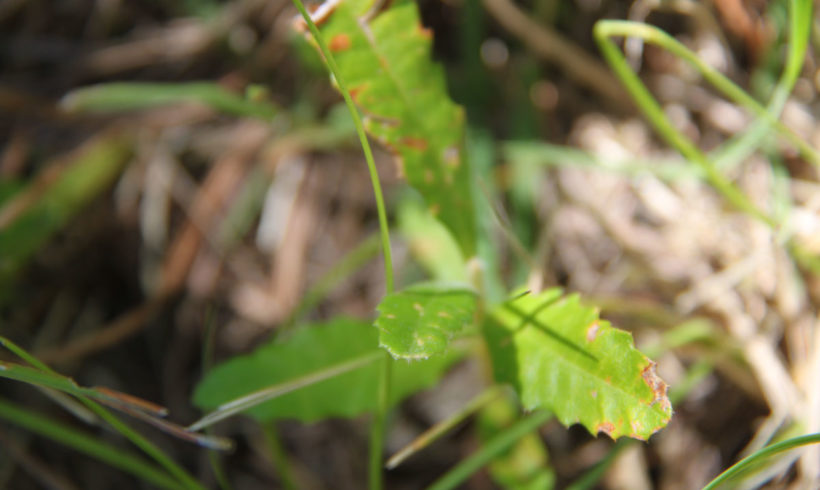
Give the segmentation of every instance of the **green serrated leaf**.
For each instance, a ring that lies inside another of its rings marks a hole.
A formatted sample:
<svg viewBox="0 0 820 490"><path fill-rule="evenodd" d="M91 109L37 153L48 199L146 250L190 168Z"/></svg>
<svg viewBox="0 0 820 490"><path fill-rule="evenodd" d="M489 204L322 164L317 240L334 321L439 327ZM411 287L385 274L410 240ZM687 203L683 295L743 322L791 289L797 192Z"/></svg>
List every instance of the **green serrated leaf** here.
<svg viewBox="0 0 820 490"><path fill-rule="evenodd" d="M466 256L473 256L475 249L475 227L470 189L469 168L465 159L464 143L465 119L464 110L449 99L442 68L431 60L432 33L421 25L416 4L410 0L397 0L386 10L367 22L365 12L372 2L352 0L342 0L319 26L355 102L365 115L365 129L395 154L402 174L424 197L430 209L452 232Z"/></svg>
<svg viewBox="0 0 820 490"><path fill-rule="evenodd" d="M644 440L668 423L673 410L666 394L667 386L655 373L655 364L635 348L630 333L611 327L608 322L599 319L596 309L582 306L577 295L563 297L561 290L553 289L536 295L523 294L497 307L486 323L485 333L492 359L494 374L498 381L510 383L516 388L526 409L549 408L565 426L579 422L593 434L604 432L614 439L625 435Z"/></svg>
<svg viewBox="0 0 820 490"><path fill-rule="evenodd" d="M379 341L381 346L387 349L395 358L414 359L424 359L447 352L450 341L464 330L466 326L472 323L476 305L476 297L474 292L464 287L438 283L422 283L401 291L387 295L378 306L379 316L374 324L380 331Z"/></svg>
<svg viewBox="0 0 820 490"><path fill-rule="evenodd" d="M197 387L193 399L197 406L204 409L214 409L229 401L270 386L284 383L318 371L378 352L377 331L371 324L353 319L337 318L326 324L302 327L286 340L275 340L259 348L251 354L237 357L211 370ZM376 408L378 377L378 363L370 363L362 367L283 395L250 408L246 413L261 421L289 418L310 422L331 417L353 417ZM411 363L392 360L391 403L395 403L417 390L433 385L456 358L450 355L419 363Z"/></svg>

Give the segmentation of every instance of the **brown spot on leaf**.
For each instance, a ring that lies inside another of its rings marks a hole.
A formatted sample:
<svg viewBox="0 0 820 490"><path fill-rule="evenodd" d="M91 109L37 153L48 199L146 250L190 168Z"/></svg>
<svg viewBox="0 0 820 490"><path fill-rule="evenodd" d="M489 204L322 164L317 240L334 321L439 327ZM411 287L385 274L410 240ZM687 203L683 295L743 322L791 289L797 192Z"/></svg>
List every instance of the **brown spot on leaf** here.
<svg viewBox="0 0 820 490"><path fill-rule="evenodd" d="M615 425L610 422L601 422L596 425L595 430L595 434L602 432L612 438L614 434L616 429Z"/></svg>
<svg viewBox="0 0 820 490"><path fill-rule="evenodd" d="M402 144L408 147L416 150L423 151L428 148L428 141L422 138L405 137L401 139Z"/></svg>
<svg viewBox="0 0 820 490"><path fill-rule="evenodd" d="M428 40L433 38L432 37L432 31L429 29L419 24L418 27L418 32L421 37Z"/></svg>
<svg viewBox="0 0 820 490"><path fill-rule="evenodd" d="M593 342L597 336L598 331L600 327L599 323L595 320L587 329L586 334L586 338L587 342Z"/></svg>
<svg viewBox="0 0 820 490"><path fill-rule="evenodd" d="M656 374L656 363L648 359L648 363L641 372L641 376L644 381L649 387L653 394L653 398L649 405L651 406L659 402L664 411L669 410L671 407L667 394L668 387L664 381Z"/></svg>
<svg viewBox="0 0 820 490"><path fill-rule="evenodd" d="M439 204L435 204L429 207L429 209L433 216L437 216L440 212L440 208Z"/></svg>
<svg viewBox="0 0 820 490"><path fill-rule="evenodd" d="M352 44L350 37L344 33L339 33L334 36L330 41L328 45L329 49L333 52L338 52L346 50L350 48Z"/></svg>
<svg viewBox="0 0 820 490"><path fill-rule="evenodd" d="M590 394L593 399L596 399L598 395L597 390L592 390Z"/></svg>
<svg viewBox="0 0 820 490"><path fill-rule="evenodd" d="M434 176L433 172L429 169L424 170L424 179L425 183L430 184L434 181Z"/></svg>
<svg viewBox="0 0 820 490"><path fill-rule="evenodd" d="M365 87L364 85L360 85L352 88L349 91L351 98L355 101L357 101L357 98L359 94L363 91Z"/></svg>

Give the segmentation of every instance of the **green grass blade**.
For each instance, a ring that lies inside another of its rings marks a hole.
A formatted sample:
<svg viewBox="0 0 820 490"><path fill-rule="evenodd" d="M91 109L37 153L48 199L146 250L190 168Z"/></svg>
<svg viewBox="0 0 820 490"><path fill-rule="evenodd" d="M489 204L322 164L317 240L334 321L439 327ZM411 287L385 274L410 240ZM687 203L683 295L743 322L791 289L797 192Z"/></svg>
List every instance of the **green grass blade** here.
<svg viewBox="0 0 820 490"><path fill-rule="evenodd" d="M803 140L775 117L762 105L722 74L705 63L697 55L671 36L656 27L632 21L604 20L597 22L593 30L594 36L605 58L632 96L640 108L662 136L685 156L699 165L703 165L705 159L693 153L694 146L673 127L666 119L662 111L647 89L629 66L624 56L609 38L617 36L636 37L648 43L660 46L693 66L711 84L730 99L766 121L800 151L801 155L813 164L820 166L820 153ZM716 178L712 174L714 170L705 169L710 180Z"/></svg>
<svg viewBox="0 0 820 490"><path fill-rule="evenodd" d="M14 281L18 274L34 255L54 234L67 225L69 221L96 197L110 186L124 167L132 151L130 137L115 133L108 133L88 143L66 160L53 163L29 184L0 206L0 300L13 293Z"/></svg>
<svg viewBox="0 0 820 490"><path fill-rule="evenodd" d="M270 121L281 111L268 101L250 100L227 90L214 82L162 83L117 82L85 87L72 91L63 98L60 105L66 110L72 112L115 112L141 109L163 105L185 102L193 102L202 104L224 113L244 117L255 118Z"/></svg>
<svg viewBox="0 0 820 490"><path fill-rule="evenodd" d="M158 488L171 489L182 488L177 481L150 464L114 446L101 442L98 437L93 437L70 427L55 422L50 418L35 413L28 409L21 409L8 402L0 400L0 417L13 424L62 444L123 471L129 473Z"/></svg>
<svg viewBox="0 0 820 490"><path fill-rule="evenodd" d="M778 119L799 75L804 61L808 43L812 18L812 5L811 0L791 0L789 14L790 35L787 58L784 70L774 90L767 109L772 118ZM770 121L766 119L758 119L742 134L723 146L713 153L713 160L716 167L726 169L743 160L753 153L764 139L771 127Z"/></svg>
<svg viewBox="0 0 820 490"><path fill-rule="evenodd" d="M120 420L108 410L96 402L91 398L107 396L92 388L84 388L79 386L70 378L60 375L20 347L4 337L1 345L8 347L19 356L37 367L29 367L11 363L0 363L0 377L22 381L40 387L46 387L65 392L77 397L87 408L151 457L177 479L184 488L191 489L202 489L199 483L169 457L163 451Z"/></svg>
<svg viewBox="0 0 820 490"><path fill-rule="evenodd" d="M664 180L671 181L700 178L704 175L700 168L688 165L681 159L665 161L636 159L620 160L610 160L576 148L537 141L510 141L504 143L501 149L507 160L519 164L532 164L553 167L569 166L607 171L628 176L652 175Z"/></svg>
<svg viewBox="0 0 820 490"><path fill-rule="evenodd" d="M1 346L7 349L30 365L41 371L53 374L57 374L44 363L26 351L8 338L0 336L0 346Z"/></svg>
<svg viewBox="0 0 820 490"><path fill-rule="evenodd" d="M353 120L366 160L376 202L383 251L386 292L390 294L394 289L393 268L389 237L389 229L381 186L370 146L357 108L346 84L349 73L342 72L322 34L305 8L301 0L292 1L301 14L314 41L317 45L329 70L333 77L344 99ZM370 453L368 469L371 490L380 490L383 485L381 462L383 450L386 417L391 389L389 384L391 379L390 362L385 351L379 364L380 368L377 391L377 406L374 412L371 427Z"/></svg>
<svg viewBox="0 0 820 490"><path fill-rule="evenodd" d="M292 464L280 439L275 421L264 423L261 424L265 441L273 464L284 490L298 490L291 470Z"/></svg>
<svg viewBox="0 0 820 490"><path fill-rule="evenodd" d="M331 290L379 254L381 244L379 235L372 234L344 256L316 281L303 296L290 318L283 325L291 326L295 324L308 312L318 305L327 295Z"/></svg>
<svg viewBox="0 0 820 490"><path fill-rule="evenodd" d="M556 474L550 463L548 448L537 432L532 432L520 438L517 442L497 456L487 466L487 472L494 482L502 488L512 490L552 490L556 485ZM476 426L480 442L487 442L512 425L523 416L516 396L498 397L485 406L477 416Z"/></svg>
<svg viewBox="0 0 820 490"><path fill-rule="evenodd" d="M789 16L790 38L786 64L782 75L775 89L770 106L770 111L775 115L780 113L799 76L803 66L810 36L812 17L812 0L790 0Z"/></svg>
<svg viewBox="0 0 820 490"><path fill-rule="evenodd" d="M49 388L74 395L80 397L94 395L93 390L80 387L69 378L47 372L42 371L38 369L13 363L0 362L0 377L14 380L42 387Z"/></svg>
<svg viewBox="0 0 820 490"><path fill-rule="evenodd" d="M783 452L807 445L820 443L820 432L793 438L770 445L759 450L738 462L723 472L709 483L705 486L703 490L713 490L730 483L735 478L762 463L768 458L775 456Z"/></svg>
<svg viewBox="0 0 820 490"><path fill-rule="evenodd" d="M455 488L476 472L510 447L523 437L535 430L551 418L552 414L548 411L537 411L518 421L497 435L478 451L462 461L430 486L427 490L447 490Z"/></svg>
<svg viewBox="0 0 820 490"><path fill-rule="evenodd" d="M109 411L90 399L81 397L81 401L96 414L110 425L118 432L128 439L161 465L180 482L183 487L192 490L198 490L203 488L192 476L155 445L146 439L127 425L121 421Z"/></svg>
<svg viewBox="0 0 820 490"><path fill-rule="evenodd" d="M312 36L324 58L326 64L344 99L354 123L367 164L376 202L384 256L386 289L388 294L393 291L393 271L389 237L389 229L381 185L370 145L366 135L365 128L351 94L347 87L347 74L342 72L323 36L300 0L292 0L302 16Z"/></svg>
<svg viewBox="0 0 820 490"><path fill-rule="evenodd" d="M436 424L426 431L403 448L390 458L384 466L388 469L393 469L399 465L408 458L431 444L452 429L460 424L468 417L502 394L502 387L495 385L485 390L481 393L473 398L454 414L446 419Z"/></svg>
<svg viewBox="0 0 820 490"><path fill-rule="evenodd" d="M613 446L602 460L597 463L581 477L568 486L566 490L588 490L596 487L596 486L614 462L618 454L625 448L635 442L630 440L622 439Z"/></svg>
<svg viewBox="0 0 820 490"><path fill-rule="evenodd" d="M698 58L670 36L656 28L640 23L625 21L599 21L594 27L594 35L605 58L629 91L638 106L663 139L689 160L701 168L710 184L723 195L725 199L738 209L774 227L771 219L751 202L744 194L718 171L698 148L669 121L663 110L637 75L629 66L623 54L608 37L618 35L629 35L666 47L688 61L703 65ZM732 83L729 87L734 94L746 99L752 99ZM670 46L678 47L675 51Z"/></svg>
<svg viewBox="0 0 820 490"><path fill-rule="evenodd" d="M744 91L719 72L710 67L695 54L671 36L655 27L637 22L604 20L597 23L592 31L601 51L607 61L627 88L641 110L659 134L685 157L703 170L708 181L723 197L739 210L765 223L776 230L780 224L777 219L758 208L742 192L723 176L716 165L687 138L673 126L646 87L632 70L621 52L610 38L616 36L637 37L646 42L658 45L690 64L710 83L730 99L752 112L792 143L806 160L816 166L820 166L820 153L803 140L776 118L776 112L784 102L800 68L809 30L808 20L812 2L804 0L792 0L790 16L793 34L787 65L769 108L764 107ZM793 258L802 266L814 273L820 272L820 259L803 249L798 243L788 243L788 248ZM730 150L731 155L723 158L742 156L751 146L745 149Z"/></svg>

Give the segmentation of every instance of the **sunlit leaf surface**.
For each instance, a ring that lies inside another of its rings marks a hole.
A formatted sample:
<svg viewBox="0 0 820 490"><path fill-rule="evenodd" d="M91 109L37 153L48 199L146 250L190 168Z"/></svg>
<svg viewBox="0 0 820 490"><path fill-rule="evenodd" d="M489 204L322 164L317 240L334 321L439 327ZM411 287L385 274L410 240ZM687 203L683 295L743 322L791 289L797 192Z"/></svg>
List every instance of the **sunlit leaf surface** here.
<svg viewBox="0 0 820 490"><path fill-rule="evenodd" d="M413 286L405 290L387 295L378 306L379 316L374 324L380 331L379 344L384 347L395 357L410 359L420 359L442 354L447 351L451 340L463 331L472 321L476 303L475 293L463 286L452 286L436 283L426 283Z"/></svg>
<svg viewBox="0 0 820 490"><path fill-rule="evenodd" d="M614 439L625 435L639 439L646 439L669 422L672 409L666 394L667 386L655 373L655 364L635 348L630 333L611 327L608 322L599 319L596 309L582 306L577 296L563 297L560 290L554 289L538 294L523 294L499 306L486 321L486 333L496 380L510 383L516 388L526 409L548 408L566 425L581 423L594 435L602 431Z"/></svg>

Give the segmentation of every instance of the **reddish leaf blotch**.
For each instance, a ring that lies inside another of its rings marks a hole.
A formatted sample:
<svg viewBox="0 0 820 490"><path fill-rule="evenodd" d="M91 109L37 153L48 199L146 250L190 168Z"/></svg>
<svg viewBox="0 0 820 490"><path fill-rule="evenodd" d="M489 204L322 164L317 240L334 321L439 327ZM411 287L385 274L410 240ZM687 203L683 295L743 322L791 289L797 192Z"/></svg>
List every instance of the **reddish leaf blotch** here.
<svg viewBox="0 0 820 490"><path fill-rule="evenodd" d="M333 37L330 41L328 45L329 49L333 52L338 52L346 50L350 48L352 44L351 37L344 33L339 33Z"/></svg>
<svg viewBox="0 0 820 490"><path fill-rule="evenodd" d="M400 140L405 146L416 150L423 151L428 148L428 143L424 138L405 137Z"/></svg>
<svg viewBox="0 0 820 490"><path fill-rule="evenodd" d="M615 432L616 428L613 423L606 421L608 422L602 422L596 425L595 430L596 434L602 432L611 437L614 432Z"/></svg>
<svg viewBox="0 0 820 490"><path fill-rule="evenodd" d="M649 359L647 366L642 371L641 376L645 383L648 385L652 392L653 396L650 406L656 403L661 403L663 409L667 410L671 408L667 393L668 387L664 381L656 374L656 363L650 360Z"/></svg>

